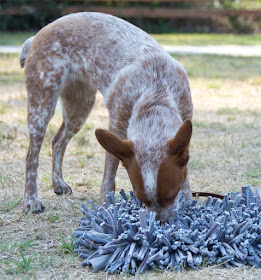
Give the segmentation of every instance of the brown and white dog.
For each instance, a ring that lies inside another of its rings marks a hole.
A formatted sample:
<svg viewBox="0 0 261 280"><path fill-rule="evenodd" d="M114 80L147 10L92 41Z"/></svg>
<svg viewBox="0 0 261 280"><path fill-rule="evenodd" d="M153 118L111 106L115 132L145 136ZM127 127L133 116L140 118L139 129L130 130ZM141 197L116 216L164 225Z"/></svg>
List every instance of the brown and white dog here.
<svg viewBox="0 0 261 280"><path fill-rule="evenodd" d="M78 13L65 16L44 27L36 36L28 39L24 44L20 58L21 66L25 68L26 85L28 94L28 125L30 141L26 162L26 180L24 200L24 210L42 211L44 207L37 195L37 173L39 154L47 126L54 113L58 97L60 97L63 110L63 122L52 142L53 155L53 169L52 182L55 194L71 193L71 187L64 182L62 172L62 160L68 142L83 126L94 104L97 89L103 94L109 114L109 130L96 129L96 137L106 151L104 175L101 191L101 200L103 200L108 192L115 190L115 176L120 160L126 168L136 196L143 201L149 210L156 211L158 219L165 220L171 215L173 209L177 206L178 194L182 193L186 198L192 197L187 177L187 165L189 158L189 144L192 132L191 118L193 109L188 79L184 68L174 59L149 35L126 21L109 15L98 13Z"/></svg>

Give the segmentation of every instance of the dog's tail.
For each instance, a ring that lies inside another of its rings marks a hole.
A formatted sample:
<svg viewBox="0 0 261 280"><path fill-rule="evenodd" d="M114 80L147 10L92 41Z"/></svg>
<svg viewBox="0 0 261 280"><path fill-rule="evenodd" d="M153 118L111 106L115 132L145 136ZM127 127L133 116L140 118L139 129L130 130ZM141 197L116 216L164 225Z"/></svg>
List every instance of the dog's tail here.
<svg viewBox="0 0 261 280"><path fill-rule="evenodd" d="M28 53L31 48L33 41L35 37L36 36L34 36L29 38L23 43L22 48L22 50L20 56L20 64L21 68L24 68L26 59Z"/></svg>

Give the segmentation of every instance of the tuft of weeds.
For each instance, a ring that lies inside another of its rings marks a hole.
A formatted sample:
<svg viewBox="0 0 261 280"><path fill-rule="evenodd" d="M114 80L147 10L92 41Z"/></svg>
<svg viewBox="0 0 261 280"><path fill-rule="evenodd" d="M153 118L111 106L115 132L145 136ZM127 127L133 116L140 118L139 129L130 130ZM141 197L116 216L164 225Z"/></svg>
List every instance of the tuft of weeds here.
<svg viewBox="0 0 261 280"><path fill-rule="evenodd" d="M261 169L257 169L251 168L252 169L248 169L245 174L246 174L247 178L248 178L247 183L253 185L251 186L255 186L261 182L260 175L261 177Z"/></svg>
<svg viewBox="0 0 261 280"><path fill-rule="evenodd" d="M217 90L222 88L222 82L218 80L212 80L214 81L210 81L208 84L208 88L212 89Z"/></svg>
<svg viewBox="0 0 261 280"><path fill-rule="evenodd" d="M75 138L76 141L79 146L84 146L89 145L89 139L87 137L87 131L91 130L93 128L93 124L86 123L82 129L76 134L74 138Z"/></svg>
<svg viewBox="0 0 261 280"><path fill-rule="evenodd" d="M85 138L87 137L81 134L80 134L76 136L75 136L77 143L79 146L85 146L89 144L89 139Z"/></svg>
<svg viewBox="0 0 261 280"><path fill-rule="evenodd" d="M64 234L65 233L60 233L60 239L58 241L62 244L58 247L58 251L64 254L74 254L72 255L76 254L74 252L74 239L72 235L68 238L68 237L66 238Z"/></svg>
<svg viewBox="0 0 261 280"><path fill-rule="evenodd" d="M10 181L9 177L3 174L0 174L0 184L1 188L7 188L5 187L9 186Z"/></svg>
<svg viewBox="0 0 261 280"><path fill-rule="evenodd" d="M228 108L219 108L216 112L217 115L223 115L230 114L234 114L238 113L238 109L236 107L232 108L226 107Z"/></svg>
<svg viewBox="0 0 261 280"><path fill-rule="evenodd" d="M253 169L249 169L246 171L246 175L248 178L257 177L261 175L261 170L254 169L252 168Z"/></svg>
<svg viewBox="0 0 261 280"><path fill-rule="evenodd" d="M55 223L60 217L60 215L52 213L51 213L46 217L48 218L42 218L45 220L50 223Z"/></svg>
<svg viewBox="0 0 261 280"><path fill-rule="evenodd" d="M2 124L0 121L0 150L5 148L11 144L16 138L17 136L17 128L16 126L12 126L6 123L2 122Z"/></svg>
<svg viewBox="0 0 261 280"><path fill-rule="evenodd" d="M37 237L31 238L33 239L25 240L23 236L21 242L16 242L10 243L6 242L0 246L0 251L5 252L5 257L1 259L0 260L0 265L2 264L7 274L27 274L31 275L36 268L35 261L35 257L36 259L35 253L29 253L28 255L27 251L31 248L36 245L35 241Z"/></svg>
<svg viewBox="0 0 261 280"><path fill-rule="evenodd" d="M80 210L81 209L74 204L76 203L71 203L72 213L73 211L73 216L75 216L79 215Z"/></svg>
<svg viewBox="0 0 261 280"><path fill-rule="evenodd" d="M15 242L10 245L10 249L12 252L16 252L21 250L26 251L33 246L36 246L35 240L36 242L37 237L35 237L33 238L28 240L24 240L24 236L21 241L22 242Z"/></svg>
<svg viewBox="0 0 261 280"><path fill-rule="evenodd" d="M224 131L224 132L228 130L230 130L233 128L220 124L222 123L212 123L208 124L204 122L193 120L192 123L195 128L202 128L210 130L218 131L220 132Z"/></svg>
<svg viewBox="0 0 261 280"><path fill-rule="evenodd" d="M52 174L50 173L46 173L42 175L40 180L41 180L42 185L43 185L46 190L52 189Z"/></svg>
<svg viewBox="0 0 261 280"><path fill-rule="evenodd" d="M16 275L18 271L20 273L22 273L20 272L25 273L29 271L34 269L34 267L32 263L34 258L33 257L32 255L31 255L27 257L26 258L22 251L23 250L19 250L19 252L21 256L22 260L21 260L17 262L17 266Z"/></svg>
<svg viewBox="0 0 261 280"><path fill-rule="evenodd" d="M208 128L208 125L206 123L194 120L192 122L194 127L199 128Z"/></svg>
<svg viewBox="0 0 261 280"><path fill-rule="evenodd" d="M16 274L14 275L23 274L28 274L30 275L35 268L35 267L34 263L33 265L34 255L30 255L26 257L22 251L22 250L19 251L20 257L16 258L8 258L4 260L1 260L0 263L1 264L4 266L4 270L5 270L7 274L12 274L10 275Z"/></svg>
<svg viewBox="0 0 261 280"><path fill-rule="evenodd" d="M53 138L57 132L58 130L58 126L57 124L49 123L47 130L45 135L44 144L49 146L50 143Z"/></svg>
<svg viewBox="0 0 261 280"><path fill-rule="evenodd" d="M95 181L93 179L89 179L86 181L85 179L83 182L79 183L78 182L75 186L75 188L80 187L82 186L87 188L88 189L92 189L93 185L95 185Z"/></svg>
<svg viewBox="0 0 261 280"><path fill-rule="evenodd" d="M34 249L34 251L30 250L36 245L37 245L35 241L41 237L39 235L35 235L32 239L25 240L23 236L21 242L12 242L14 243L7 242L0 244L0 256L4 256L0 258L0 265L4 270L6 274L17 275L21 274L25 274L29 277L28 279L36 278L37 271L39 270L39 266L44 269L49 267L53 265L54 259L54 253L50 254L46 254L42 253L38 255Z"/></svg>
<svg viewBox="0 0 261 280"><path fill-rule="evenodd" d="M23 197L19 197L19 198L10 199L2 203L1 208L0 206L0 211L7 212L8 212L15 208L19 205L21 204L22 198Z"/></svg>
<svg viewBox="0 0 261 280"><path fill-rule="evenodd" d="M189 169L192 170L196 170L205 168L205 164L203 163L201 158L197 158L193 157L195 158L191 158L189 162Z"/></svg>
<svg viewBox="0 0 261 280"><path fill-rule="evenodd" d="M244 124L244 127L248 129L255 129L256 128L256 124L255 121L252 121L252 122Z"/></svg>
<svg viewBox="0 0 261 280"><path fill-rule="evenodd" d="M54 254L48 255L41 254L37 256L35 253L34 253L27 255L21 250L19 250L19 255L9 257L2 260L0 260L0 265L2 264L3 267L6 273L6 274L13 275L26 274L26 279L32 279L32 278L36 279L37 273L38 268L39 270L39 266L44 269L46 269L53 266L54 260Z"/></svg>
<svg viewBox="0 0 261 280"><path fill-rule="evenodd" d="M10 108L8 104L4 103L0 103L0 114L3 114L8 112Z"/></svg>
<svg viewBox="0 0 261 280"><path fill-rule="evenodd" d="M227 117L227 121L233 121L237 118L234 116L229 116L231 117Z"/></svg>
<svg viewBox="0 0 261 280"><path fill-rule="evenodd" d="M252 115L256 117L261 116L261 111L253 109L249 109L245 111Z"/></svg>
<svg viewBox="0 0 261 280"><path fill-rule="evenodd" d="M39 256L39 263L41 268L46 269L49 267L53 266L54 260L54 253L53 253L49 256L45 256L47 255L41 254Z"/></svg>

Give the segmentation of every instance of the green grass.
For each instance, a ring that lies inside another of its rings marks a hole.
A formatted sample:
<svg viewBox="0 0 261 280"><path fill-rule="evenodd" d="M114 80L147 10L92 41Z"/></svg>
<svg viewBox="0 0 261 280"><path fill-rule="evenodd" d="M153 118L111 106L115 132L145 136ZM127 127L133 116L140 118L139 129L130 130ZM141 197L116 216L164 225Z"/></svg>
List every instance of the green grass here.
<svg viewBox="0 0 261 280"><path fill-rule="evenodd" d="M81 259L73 252L74 248L72 233L76 227L76 220L81 217L81 205L84 201L88 205L90 200L99 201L98 195L102 178L104 158L104 153L96 153L98 144L94 141L84 142L94 138L94 127L104 127L104 122L108 123L107 117L100 118L99 114L103 109L101 96L97 95L97 101L98 111L94 108L93 114L84 127L71 142L65 158L64 178L74 189L74 196L57 197L51 190L46 196L46 189L52 189L51 162L51 140L61 124L61 118L60 114L55 115L50 124L41 153L38 183L40 195L44 199L47 209L40 215L27 214L20 219L21 195L17 190L24 184L23 166L28 144L26 120L26 97L22 96L17 99L2 102L0 108L0 145L2 157L0 161L0 188L2 200L0 204L0 215L4 223L12 222L2 229L8 233L0 237L0 279L3 274L3 279L60 279L89 277L90 272L80 267ZM195 110L193 122L194 128L194 134L191 145L191 158L189 164L192 191L202 190L223 194L233 190L238 191L240 187L249 183L259 188L261 171L257 160L261 145L258 135L261 112L256 99L261 75L261 63L260 58L227 57L210 55L202 56L175 56L185 67L189 74ZM24 85L23 71L19 67L18 55L0 55L0 87L3 93L7 90L17 91L16 79ZM126 188L128 198L127 188L131 188L130 183L122 169L118 171L117 186ZM235 122L227 123L226 118L234 118ZM204 268L198 272L200 278L204 272ZM249 99L247 106L240 106ZM100 278L106 278L106 274L101 274ZM227 279L233 278L233 272ZM24 236L19 232L21 227ZM184 273L184 279L189 278ZM151 276L146 274L144 279ZM162 274L161 280L166 276ZM211 272L215 273L216 267ZM158 279L157 274L153 279ZM5 81L3 87L1 81ZM194 273L191 278L196 277Z"/></svg>
<svg viewBox="0 0 261 280"><path fill-rule="evenodd" d="M27 274L31 275L32 271L34 270L36 266L34 264L33 266L34 257L35 259L34 255L25 256L23 252L21 250L19 251L20 257L13 259L13 258L2 261L0 262L5 265L6 268L5 269L8 274L19 274L24 273L22 274Z"/></svg>
<svg viewBox="0 0 261 280"><path fill-rule="evenodd" d="M23 279L37 279L37 273L40 267L41 268L45 269L52 266L54 261L55 252L39 253L38 254L34 247L38 245L37 241L40 237L40 235L36 235L31 238L26 240L22 236L22 240L18 242L7 242L0 244L0 256L3 252L3 258L0 258L0 267L5 271L7 275L24 275ZM60 234L61 238L59 241L62 245L57 247L56 252L59 253L67 254L71 253L71 256L76 256L73 252L74 245L73 244L73 240L71 236L66 239L64 234Z"/></svg>
<svg viewBox="0 0 261 280"><path fill-rule="evenodd" d="M64 234L65 233L60 233L60 238L59 243L62 244L58 247L58 251L59 251L64 254L74 254L72 255L76 254L74 252L74 239L72 235L70 235L70 236L66 238Z"/></svg>
<svg viewBox="0 0 261 280"><path fill-rule="evenodd" d="M59 215L54 213L50 213L46 219L44 219L50 223L54 223L61 217Z"/></svg>
<svg viewBox="0 0 261 280"><path fill-rule="evenodd" d="M219 132L230 130L234 129L232 127L228 127L219 123L209 123L209 124L205 122L194 120L192 122L194 127L197 128L201 128L205 129L212 130Z"/></svg>
<svg viewBox="0 0 261 280"><path fill-rule="evenodd" d="M1 123L0 121L0 146L6 144L8 145L9 144L17 137L17 127L11 125L2 121ZM0 174L0 184L2 179L1 175L3 174Z"/></svg>
<svg viewBox="0 0 261 280"><path fill-rule="evenodd" d="M86 180L82 181L84 182L78 183L75 185L75 188L82 186L86 187L86 189L92 189L93 187L93 185L94 187L96 183L94 179L90 179Z"/></svg>
<svg viewBox="0 0 261 280"><path fill-rule="evenodd" d="M35 35L37 33L35 32L0 32L0 45L19 45L23 44L24 41L28 38Z"/></svg>
<svg viewBox="0 0 261 280"><path fill-rule="evenodd" d="M22 240L19 242L16 241L12 243L8 243L8 242L0 244L0 252L3 251L10 251L11 254L16 253L22 250L22 251L26 251L31 248L31 247L36 245L36 239L39 237L35 236L32 238L27 240L22 237Z"/></svg>
<svg viewBox="0 0 261 280"><path fill-rule="evenodd" d="M260 116L261 115L261 111L258 110L248 109L247 112L252 115L256 117Z"/></svg>
<svg viewBox="0 0 261 280"><path fill-rule="evenodd" d="M253 187L257 185L261 182L260 175L261 177L261 169L257 169L251 168L246 171L246 175L248 179L247 182L247 183L252 185Z"/></svg>
<svg viewBox="0 0 261 280"><path fill-rule="evenodd" d="M3 114L9 111L9 107L7 103L0 103L0 114Z"/></svg>
<svg viewBox="0 0 261 280"><path fill-rule="evenodd" d="M260 170L256 169L255 169L251 168L253 169L248 169L246 172L246 176L249 178L255 177L259 177L261 174L261 168Z"/></svg>
<svg viewBox="0 0 261 280"><path fill-rule="evenodd" d="M28 254L22 250L18 250L20 251L14 256L10 256L9 258L4 259L0 261L0 264L8 275L19 275L21 278L21 274L25 276L24 277L20 279L37 279L37 272L39 268L40 267L45 269L53 265L54 258L54 254L48 255L41 254L37 255L37 254L33 252Z"/></svg>
<svg viewBox="0 0 261 280"><path fill-rule="evenodd" d="M16 208L16 206L20 205L22 201L22 197L17 197L19 198L10 199L4 202L3 203L0 207L0 211L7 212L11 211L12 209Z"/></svg>
<svg viewBox="0 0 261 280"><path fill-rule="evenodd" d="M261 34L238 35L236 34L152 34L153 38L157 40L160 44L165 45L195 45L193 46L202 45L204 46L209 45L261 45Z"/></svg>
<svg viewBox="0 0 261 280"><path fill-rule="evenodd" d="M173 45L254 45L261 44L261 34L249 34L245 35L229 34L198 34L195 33L191 34L151 34L160 44ZM0 32L0 45L20 45L28 38L36 34L36 32Z"/></svg>
<svg viewBox="0 0 261 280"><path fill-rule="evenodd" d="M81 146L87 146L89 143L89 139L87 137L87 131L93 128L93 124L86 123L82 129L75 135L75 139L76 139L78 145Z"/></svg>
<svg viewBox="0 0 261 280"><path fill-rule="evenodd" d="M0 84L3 85L16 83L25 81L24 80L24 74L22 69L20 69L19 59L19 55L17 54L0 54Z"/></svg>
<svg viewBox="0 0 261 280"><path fill-rule="evenodd" d="M209 79L209 88L216 89L220 89L223 85L221 80L224 79L239 80L244 81L251 80L251 84L259 84L261 75L261 59L257 57L233 57L227 56L205 55L186 56L180 55L173 55L173 57L179 61L185 68L190 79L197 78ZM18 82L24 82L24 74L22 69L20 69L18 55L14 54L0 54L0 84L12 84ZM81 145L82 142L83 134L88 128L86 130L82 130L76 137ZM0 112L5 112L6 108L2 108Z"/></svg>
<svg viewBox="0 0 261 280"><path fill-rule="evenodd" d="M231 107L220 107L216 112L217 115L235 115L240 113L245 112L255 117L257 117L261 115L261 111L257 110L253 110L249 109L244 111L239 110L235 107L229 108ZM231 116L230 119L235 119L235 117L233 116ZM246 125L248 125L247 123Z"/></svg>
<svg viewBox="0 0 261 280"><path fill-rule="evenodd" d="M250 79L257 82L260 81L261 71L261 59L257 57L234 57L228 56L206 55L185 56L179 55L173 55L173 57L179 61L185 68L188 74L189 78L221 79L228 79L245 81ZM216 82L213 87L220 87L220 85Z"/></svg>
<svg viewBox="0 0 261 280"><path fill-rule="evenodd" d="M234 114L238 113L238 109L236 108L231 108L227 107L225 108L219 108L216 112L217 115L223 115L230 114Z"/></svg>

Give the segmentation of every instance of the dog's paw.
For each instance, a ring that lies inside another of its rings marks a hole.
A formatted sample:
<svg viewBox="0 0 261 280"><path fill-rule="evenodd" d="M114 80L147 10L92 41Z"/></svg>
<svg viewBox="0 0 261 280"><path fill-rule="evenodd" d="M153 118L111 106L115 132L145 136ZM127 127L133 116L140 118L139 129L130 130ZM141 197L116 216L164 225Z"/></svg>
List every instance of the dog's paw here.
<svg viewBox="0 0 261 280"><path fill-rule="evenodd" d="M45 208L41 201L36 197L29 197L24 199L24 206L23 208L24 212L32 211L32 213L36 213L36 214L41 212L45 210Z"/></svg>
<svg viewBox="0 0 261 280"><path fill-rule="evenodd" d="M66 194L70 194L72 193L72 189L71 188L68 184L63 181L60 180L58 184L57 182L54 186L53 184L54 192L58 195Z"/></svg>

